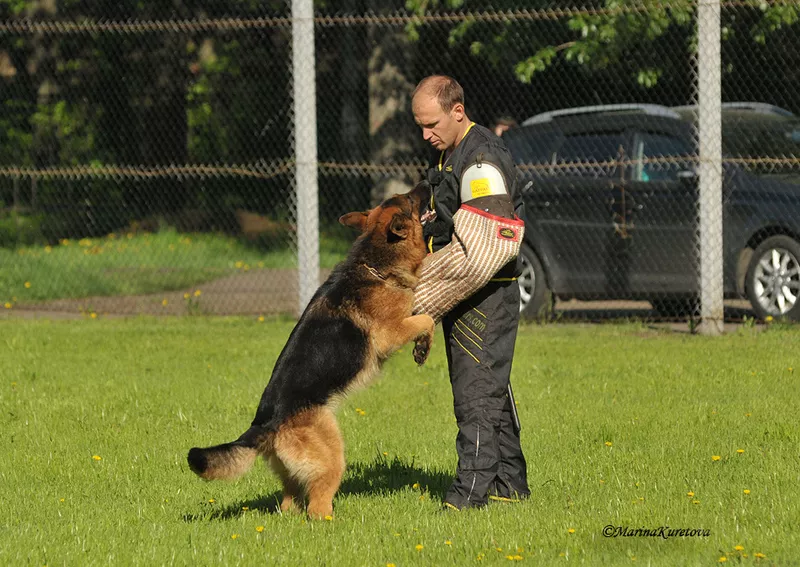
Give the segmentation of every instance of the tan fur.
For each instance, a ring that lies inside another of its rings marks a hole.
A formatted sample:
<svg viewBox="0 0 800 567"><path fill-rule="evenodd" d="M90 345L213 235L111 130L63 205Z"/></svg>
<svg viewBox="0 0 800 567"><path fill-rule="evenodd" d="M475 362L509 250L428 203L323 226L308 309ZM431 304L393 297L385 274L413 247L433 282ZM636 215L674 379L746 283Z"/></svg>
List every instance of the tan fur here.
<svg viewBox="0 0 800 567"><path fill-rule="evenodd" d="M274 455L271 464L284 483L284 496L281 508L291 509L299 496L299 487L305 487L308 498L307 512L310 517L320 519L333 513L332 500L339 487L345 469L344 448L343 441L333 412L329 408L317 407L302 412L290 419L281 426L275 438Z"/></svg>

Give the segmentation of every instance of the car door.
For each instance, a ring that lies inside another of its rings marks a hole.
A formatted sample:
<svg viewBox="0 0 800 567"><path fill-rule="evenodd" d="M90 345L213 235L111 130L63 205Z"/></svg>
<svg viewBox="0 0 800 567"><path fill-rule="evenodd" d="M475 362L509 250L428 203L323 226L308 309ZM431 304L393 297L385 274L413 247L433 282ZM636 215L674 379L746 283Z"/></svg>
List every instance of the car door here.
<svg viewBox="0 0 800 567"><path fill-rule="evenodd" d="M677 131L667 132L649 131L636 133L633 139L630 164L626 171L625 185L632 201L630 224L631 239L629 284L632 294L649 297L673 294L683 295L696 293L698 286L698 261L696 232L698 228L698 198L697 177L691 157L693 152L688 140Z"/></svg>
<svg viewBox="0 0 800 567"><path fill-rule="evenodd" d="M614 198L614 178L619 174L619 151L625 144L625 131L609 129L586 131L583 124L583 130L575 133L566 132L556 145L550 164L530 179L524 187L528 223L547 244L550 263L556 267L551 272L551 284L554 292L590 299L609 296L615 284L609 282L609 276L618 273L617 256L614 252L620 240L619 234L615 232L612 206Z"/></svg>

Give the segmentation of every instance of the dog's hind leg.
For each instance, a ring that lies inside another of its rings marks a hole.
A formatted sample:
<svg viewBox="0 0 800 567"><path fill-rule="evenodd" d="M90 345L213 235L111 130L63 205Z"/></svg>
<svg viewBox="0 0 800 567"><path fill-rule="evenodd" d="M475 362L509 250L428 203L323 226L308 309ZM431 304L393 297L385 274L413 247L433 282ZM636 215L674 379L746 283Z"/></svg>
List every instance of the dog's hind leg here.
<svg viewBox="0 0 800 567"><path fill-rule="evenodd" d="M340 485L345 466L343 441L333 412L329 408L317 407L303 412L288 421L278 432L275 446L276 454L291 476L303 484L309 500L307 510L309 517L316 519L320 519L333 514L332 500Z"/></svg>
<svg viewBox="0 0 800 567"><path fill-rule="evenodd" d="M281 512L300 512L303 498L303 490L301 485L297 480L293 478L284 464L274 453L269 460L270 466L279 477L282 483L283 488L282 499L280 506Z"/></svg>

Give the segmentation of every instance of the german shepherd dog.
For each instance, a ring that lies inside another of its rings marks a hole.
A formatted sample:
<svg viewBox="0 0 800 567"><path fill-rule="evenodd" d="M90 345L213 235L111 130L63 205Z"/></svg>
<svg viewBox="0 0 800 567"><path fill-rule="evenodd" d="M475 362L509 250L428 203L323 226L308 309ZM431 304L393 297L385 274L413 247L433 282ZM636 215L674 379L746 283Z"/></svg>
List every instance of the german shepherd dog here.
<svg viewBox="0 0 800 567"><path fill-rule="evenodd" d="M338 221L361 231L344 262L339 264L314 296L302 315L277 360L251 426L235 441L207 448L192 448L187 455L190 469L204 479L234 479L248 471L259 454L267 460L283 484L281 511L299 511L303 496L308 497L307 514L316 520L332 514L332 500L340 485L345 466L343 442L334 413L335 406L353 388L365 385L378 373L383 362L402 345L414 340L413 358L420 366L426 361L432 343L434 320L427 314L412 316L413 294L426 253L420 220L430 196L430 186L423 181L407 194L395 195L370 211L345 213Z"/></svg>

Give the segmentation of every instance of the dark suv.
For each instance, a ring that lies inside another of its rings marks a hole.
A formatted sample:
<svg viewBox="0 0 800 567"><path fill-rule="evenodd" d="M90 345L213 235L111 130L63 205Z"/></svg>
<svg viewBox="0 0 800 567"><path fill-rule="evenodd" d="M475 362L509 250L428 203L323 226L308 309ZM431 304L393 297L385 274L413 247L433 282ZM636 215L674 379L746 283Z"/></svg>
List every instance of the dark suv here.
<svg viewBox="0 0 800 567"><path fill-rule="evenodd" d="M524 269L520 281L523 316L537 317L551 310L553 298L590 300L609 299L645 299L664 315L682 315L697 309L699 290L699 220L695 141L691 107L670 108L653 105L617 105L563 110L537 115L503 135L519 168L526 210L526 231L522 254ZM787 111L759 103L736 103L723 105L723 267L725 297L747 297L756 315L800 319L800 171L778 165L793 162L761 160L752 168L752 157L790 158L800 156L800 120Z"/></svg>

